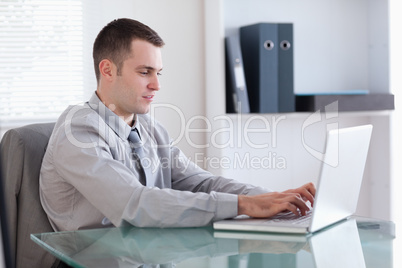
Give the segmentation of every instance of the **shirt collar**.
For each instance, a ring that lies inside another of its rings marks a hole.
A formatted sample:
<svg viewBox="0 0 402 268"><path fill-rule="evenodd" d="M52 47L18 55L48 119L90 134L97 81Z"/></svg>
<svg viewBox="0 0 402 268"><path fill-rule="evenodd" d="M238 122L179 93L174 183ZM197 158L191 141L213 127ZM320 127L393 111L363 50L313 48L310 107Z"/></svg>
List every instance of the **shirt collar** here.
<svg viewBox="0 0 402 268"><path fill-rule="evenodd" d="M99 98L95 91L92 96L88 102L89 106L95 111L97 112L102 119L117 135L123 139L127 139L132 129L136 127L139 131L139 123L136 114L134 118L135 124L131 128L123 119L118 116L107 107L104 104ZM140 136L141 138L141 133Z"/></svg>

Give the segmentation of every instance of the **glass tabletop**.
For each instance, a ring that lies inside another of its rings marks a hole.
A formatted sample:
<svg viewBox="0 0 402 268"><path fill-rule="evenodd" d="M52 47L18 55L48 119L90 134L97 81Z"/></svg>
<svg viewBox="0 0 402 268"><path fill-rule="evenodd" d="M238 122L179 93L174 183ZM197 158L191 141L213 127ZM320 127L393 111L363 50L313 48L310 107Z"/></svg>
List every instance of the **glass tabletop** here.
<svg viewBox="0 0 402 268"><path fill-rule="evenodd" d="M250 267L368 267L392 267L393 241L395 237L395 225L391 222L374 220L365 218L352 218L310 235L294 235L248 232L216 231L212 227L190 228L168 228L164 229L148 228L125 227L36 234L31 235L32 240L64 262L74 267Z"/></svg>

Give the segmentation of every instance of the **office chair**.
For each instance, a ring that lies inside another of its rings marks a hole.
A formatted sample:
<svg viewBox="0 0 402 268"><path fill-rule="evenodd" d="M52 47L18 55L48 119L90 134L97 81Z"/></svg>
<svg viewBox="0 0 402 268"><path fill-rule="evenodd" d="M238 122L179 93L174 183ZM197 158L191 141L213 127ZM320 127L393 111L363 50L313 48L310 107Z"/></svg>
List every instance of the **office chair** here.
<svg viewBox="0 0 402 268"><path fill-rule="evenodd" d="M6 217L5 218L6 212L4 194L2 182L2 175L1 160L0 162L0 225L1 229L0 244L1 249L0 254L0 267L14 267L11 256L8 236L9 234L7 222L5 221Z"/></svg>
<svg viewBox="0 0 402 268"><path fill-rule="evenodd" d="M34 124L9 130L4 135L1 141L0 148L0 153L1 164L3 171L3 186L6 209L6 218L9 235L9 243L11 255L16 268L33 267L56 267L60 264L55 258L37 245L30 238L30 234L35 233L52 232L53 230L41 205L39 195L39 176L42 160L51 134L54 127L54 123L47 123L43 124Z"/></svg>

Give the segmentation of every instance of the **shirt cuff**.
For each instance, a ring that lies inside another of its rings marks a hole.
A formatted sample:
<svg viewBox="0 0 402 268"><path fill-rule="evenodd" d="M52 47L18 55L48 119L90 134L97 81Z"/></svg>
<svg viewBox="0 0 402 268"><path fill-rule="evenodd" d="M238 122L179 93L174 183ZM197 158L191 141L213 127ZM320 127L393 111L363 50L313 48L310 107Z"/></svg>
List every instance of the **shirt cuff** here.
<svg viewBox="0 0 402 268"><path fill-rule="evenodd" d="M216 195L217 204L216 213L214 219L214 221L230 218L233 218L237 216L238 212L238 195L225 193L220 193L214 192L210 194Z"/></svg>

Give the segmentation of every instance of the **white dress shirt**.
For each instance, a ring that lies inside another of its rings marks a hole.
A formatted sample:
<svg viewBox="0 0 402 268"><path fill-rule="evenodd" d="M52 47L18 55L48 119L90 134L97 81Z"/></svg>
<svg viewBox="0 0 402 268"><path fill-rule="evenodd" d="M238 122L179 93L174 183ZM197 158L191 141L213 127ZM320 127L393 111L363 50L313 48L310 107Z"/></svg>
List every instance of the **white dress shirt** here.
<svg viewBox="0 0 402 268"><path fill-rule="evenodd" d="M40 179L40 194L42 205L53 227L56 231L103 227L111 224L118 226L129 224L140 227L186 227L207 225L213 221L237 216L237 194L253 195L267 192L267 190L213 175L194 164L176 147L172 145L166 129L147 115L136 116L135 124L132 128L104 105L94 92L89 102L67 108L58 120L52 134L43 160ZM153 172L154 187L146 187L144 173L132 155L132 150L127 139L133 127L138 128L147 160L146 161Z"/></svg>

